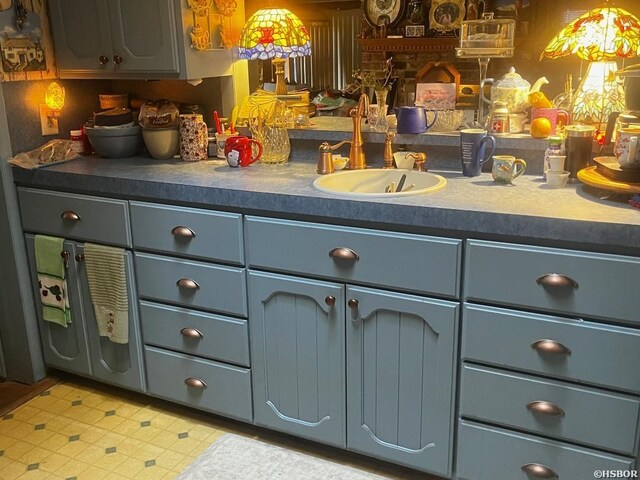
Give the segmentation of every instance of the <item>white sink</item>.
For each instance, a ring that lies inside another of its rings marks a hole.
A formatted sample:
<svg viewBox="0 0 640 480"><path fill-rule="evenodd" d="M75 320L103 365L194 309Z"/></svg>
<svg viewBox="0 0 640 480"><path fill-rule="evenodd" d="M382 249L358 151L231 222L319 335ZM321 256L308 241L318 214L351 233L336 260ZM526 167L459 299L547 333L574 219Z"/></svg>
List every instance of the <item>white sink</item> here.
<svg viewBox="0 0 640 480"><path fill-rule="evenodd" d="M327 193L359 198L365 198L386 197L391 198L418 195L436 191L443 188L446 184L446 179L441 176L428 172L392 169L365 169L359 170L342 171L322 176L313 181L313 186L320 191ZM393 181L397 186L403 174L407 176L403 187L403 191L391 193L384 192Z"/></svg>

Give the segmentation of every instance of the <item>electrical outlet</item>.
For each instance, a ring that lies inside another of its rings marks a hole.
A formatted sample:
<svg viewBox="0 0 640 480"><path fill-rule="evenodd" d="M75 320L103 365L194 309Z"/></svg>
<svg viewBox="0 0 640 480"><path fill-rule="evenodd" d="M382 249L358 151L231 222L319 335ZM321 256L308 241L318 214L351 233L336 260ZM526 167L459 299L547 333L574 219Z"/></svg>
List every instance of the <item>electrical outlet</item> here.
<svg viewBox="0 0 640 480"><path fill-rule="evenodd" d="M39 105L40 120L41 126L42 136L59 135L58 119L53 116L51 109L44 104Z"/></svg>

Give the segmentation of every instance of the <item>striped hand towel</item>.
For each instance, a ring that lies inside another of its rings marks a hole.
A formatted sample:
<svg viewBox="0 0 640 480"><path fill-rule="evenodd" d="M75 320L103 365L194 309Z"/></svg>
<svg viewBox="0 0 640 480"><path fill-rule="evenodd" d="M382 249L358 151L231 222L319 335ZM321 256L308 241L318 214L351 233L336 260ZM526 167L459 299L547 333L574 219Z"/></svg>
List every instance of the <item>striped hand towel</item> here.
<svg viewBox="0 0 640 480"><path fill-rule="evenodd" d="M88 283L92 302L97 323L99 335L107 337L114 343L125 344L129 342L129 327L128 304L127 281L125 269L125 249L87 243L84 247L84 252Z"/></svg>
<svg viewBox="0 0 640 480"><path fill-rule="evenodd" d="M62 256L64 239L56 237L41 235L35 235L35 250L36 266L41 303L43 308L43 319L66 328L71 323L71 314L69 306L65 264Z"/></svg>

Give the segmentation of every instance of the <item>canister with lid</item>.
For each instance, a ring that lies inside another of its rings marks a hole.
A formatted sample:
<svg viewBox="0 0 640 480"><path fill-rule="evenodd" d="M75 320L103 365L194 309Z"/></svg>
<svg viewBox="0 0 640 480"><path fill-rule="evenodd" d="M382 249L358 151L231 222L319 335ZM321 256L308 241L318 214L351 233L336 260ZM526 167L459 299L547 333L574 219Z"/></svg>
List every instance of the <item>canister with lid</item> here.
<svg viewBox="0 0 640 480"><path fill-rule="evenodd" d="M570 172L570 181L575 181L578 171L588 166L591 160L593 139L595 131L595 127L581 124L567 125L565 128L566 139L565 140L565 148L566 160L565 169Z"/></svg>

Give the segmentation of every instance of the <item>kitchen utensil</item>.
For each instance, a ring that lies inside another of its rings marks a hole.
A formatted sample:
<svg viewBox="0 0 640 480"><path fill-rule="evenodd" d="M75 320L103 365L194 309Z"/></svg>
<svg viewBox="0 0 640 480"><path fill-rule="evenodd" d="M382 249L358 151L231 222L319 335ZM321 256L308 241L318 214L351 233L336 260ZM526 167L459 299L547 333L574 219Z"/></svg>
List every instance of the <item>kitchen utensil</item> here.
<svg viewBox="0 0 640 480"><path fill-rule="evenodd" d="M214 111L213 114L214 118L214 122L216 130L216 133L221 134L223 133L223 131L220 120L219 115L217 111Z"/></svg>
<svg viewBox="0 0 640 480"><path fill-rule="evenodd" d="M397 134L415 134L424 133L431 127L432 127L437 119L437 112L432 110L433 114L433 120L429 123L427 119L427 109L417 106L404 106L394 108L397 119Z"/></svg>
<svg viewBox="0 0 640 480"><path fill-rule="evenodd" d="M208 136L207 127L201 114L180 114L180 156L183 161L198 161L207 159Z"/></svg>
<svg viewBox="0 0 640 480"><path fill-rule="evenodd" d="M403 174L400 179L397 186L396 191L397 192L401 192L404 186L407 176L406 174Z"/></svg>
<svg viewBox="0 0 640 480"><path fill-rule="evenodd" d="M159 159L161 160L173 158L179 150L179 130L177 126L172 128L142 128L142 136L148 153L155 159Z"/></svg>
<svg viewBox="0 0 640 480"><path fill-rule="evenodd" d="M593 136L595 131L595 127L579 124L574 125L567 125L565 128L566 139L565 137L565 151L566 157L565 169L570 172L570 181L576 178L578 171L588 166L591 156L593 140Z"/></svg>
<svg viewBox="0 0 640 480"><path fill-rule="evenodd" d="M125 127L115 127L111 128L105 127L89 127L85 126L85 131L93 148L101 157L108 158L127 158L136 155L142 147L142 139L139 126Z"/></svg>
<svg viewBox="0 0 640 480"><path fill-rule="evenodd" d="M559 125L563 126L569 124L569 113L564 110L556 108L544 108L532 107L531 112L531 119L532 121L537 118L546 118L550 121L551 127L551 135L556 135L557 126Z"/></svg>
<svg viewBox="0 0 640 480"><path fill-rule="evenodd" d="M565 187L569 180L570 172L566 171L553 171L549 170L547 173L546 180L547 186L554 188L560 188Z"/></svg>
<svg viewBox="0 0 640 480"><path fill-rule="evenodd" d="M235 126L237 121L238 113L238 106L234 106L232 110L230 121L230 125L229 126L231 135L236 133Z"/></svg>
<svg viewBox="0 0 640 480"><path fill-rule="evenodd" d="M246 167L260 159L263 153L263 147L260 142L252 138L244 136L234 136L228 138L225 143L224 151L227 162L231 167ZM254 154L254 146L255 146L258 152Z"/></svg>
<svg viewBox="0 0 640 480"><path fill-rule="evenodd" d="M462 171L463 175L471 177L480 175L482 166L494 153L496 144L495 139L492 135L488 135L487 131L482 129L462 129L460 136ZM489 141L491 144L489 154L485 155L486 149L486 145Z"/></svg>
<svg viewBox="0 0 640 480"><path fill-rule="evenodd" d="M491 104L496 101L504 101L509 112L518 113L524 112L529 105L528 100L528 94L539 91L541 85L549 83L546 77L541 77L535 82L533 86L527 81L517 74L514 67L511 67L508 73L504 75L501 79L496 81L492 78L486 78L480 81L480 96L485 103ZM491 85L491 99L487 99L484 95L484 87L487 83Z"/></svg>
<svg viewBox="0 0 640 480"><path fill-rule="evenodd" d="M505 184L510 183L516 178L523 174L527 165L524 160L515 158L514 156L508 155L493 155L492 177L496 182Z"/></svg>

